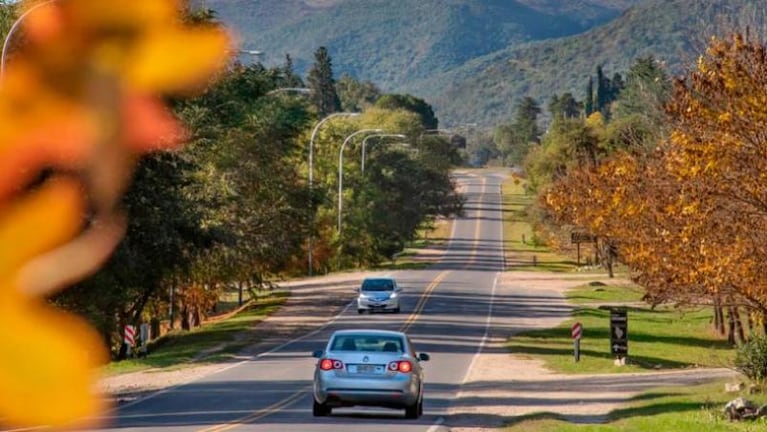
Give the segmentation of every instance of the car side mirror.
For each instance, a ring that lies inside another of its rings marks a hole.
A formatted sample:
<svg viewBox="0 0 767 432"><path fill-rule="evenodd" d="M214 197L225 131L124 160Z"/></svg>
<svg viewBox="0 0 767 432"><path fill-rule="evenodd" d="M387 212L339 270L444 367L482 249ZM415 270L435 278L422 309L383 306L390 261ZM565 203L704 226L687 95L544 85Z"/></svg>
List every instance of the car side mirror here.
<svg viewBox="0 0 767 432"><path fill-rule="evenodd" d="M317 358L321 358L324 352L323 350L317 350L312 353L312 357Z"/></svg>
<svg viewBox="0 0 767 432"><path fill-rule="evenodd" d="M402 288L398 286L396 286L394 291L397 292L401 292L402 290Z"/></svg>
<svg viewBox="0 0 767 432"><path fill-rule="evenodd" d="M429 361L430 359L430 358L429 354L425 353L419 353L418 356L419 361Z"/></svg>

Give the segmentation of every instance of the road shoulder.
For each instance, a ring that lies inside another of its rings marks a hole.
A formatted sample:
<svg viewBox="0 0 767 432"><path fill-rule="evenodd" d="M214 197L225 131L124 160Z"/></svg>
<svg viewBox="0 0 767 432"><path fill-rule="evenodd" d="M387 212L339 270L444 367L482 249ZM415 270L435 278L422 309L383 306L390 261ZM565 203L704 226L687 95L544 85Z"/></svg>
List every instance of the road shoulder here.
<svg viewBox="0 0 767 432"><path fill-rule="evenodd" d="M726 369L699 369L642 373L617 374L569 375L554 373L545 368L542 361L508 353L505 342L515 334L529 329L555 327L568 318L570 307L563 296L566 290L584 283L584 275L525 272L506 272L500 276L496 296L517 296L514 288L523 285L539 294L527 300L530 307L539 311L526 317L495 314L487 343L475 362L457 399L449 411L447 424L456 432L475 432L497 430L514 417L534 413L551 412L575 423L601 423L607 421L607 415L637 395L651 388L698 384L715 379L732 377L735 373ZM595 277L587 280L608 281L601 277Z"/></svg>
<svg viewBox="0 0 767 432"><path fill-rule="evenodd" d="M362 278L371 272L349 272L292 281L278 284L279 288L289 290L291 294L285 304L276 312L257 324L253 331L263 334L264 338L259 342L244 349L230 361L210 363L194 362L161 369L152 369L135 372L105 376L99 381L99 390L115 403L120 404L133 402L157 391L191 382L225 369L238 362L248 360L281 344L320 328L340 313L355 298L355 290Z"/></svg>

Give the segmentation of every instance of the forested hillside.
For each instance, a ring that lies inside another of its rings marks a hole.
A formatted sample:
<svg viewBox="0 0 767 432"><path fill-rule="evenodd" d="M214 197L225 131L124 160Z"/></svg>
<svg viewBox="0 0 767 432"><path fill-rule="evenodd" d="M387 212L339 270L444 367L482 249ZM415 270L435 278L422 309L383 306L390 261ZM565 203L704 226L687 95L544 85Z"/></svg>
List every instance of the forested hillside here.
<svg viewBox="0 0 767 432"><path fill-rule="evenodd" d="M510 47L471 61L459 68L435 77L412 84L406 89L426 97L434 104L440 118L448 124L456 122L475 122L490 126L510 119L515 105L528 95L544 103L554 94L570 91L578 98L583 98L589 75L593 75L596 67L601 64L608 75L625 72L636 58L651 55L664 63L671 74L677 74L694 63L710 36L748 27L753 34L765 34L763 3L749 0L649 0L629 10L612 22L577 36Z"/></svg>
<svg viewBox="0 0 767 432"><path fill-rule="evenodd" d="M433 76L463 64L477 57L524 42L561 37L580 33L614 18L626 7L646 0L400 0L394 2L387 0L207 0L203 4L217 12L220 18L239 33L242 48L261 50L266 54L260 59L268 65L279 64L287 53L292 55L298 72L304 72L312 59L312 53L321 45L328 47L338 74L348 73L359 79L372 81L386 91L399 91L416 80L428 80Z"/></svg>

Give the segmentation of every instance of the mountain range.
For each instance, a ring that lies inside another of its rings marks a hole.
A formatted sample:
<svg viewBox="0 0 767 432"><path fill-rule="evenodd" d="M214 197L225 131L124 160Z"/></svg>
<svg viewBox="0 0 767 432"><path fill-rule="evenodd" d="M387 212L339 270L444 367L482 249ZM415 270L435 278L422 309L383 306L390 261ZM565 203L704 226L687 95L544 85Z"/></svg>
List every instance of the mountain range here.
<svg viewBox="0 0 767 432"><path fill-rule="evenodd" d="M313 52L321 45L330 50L336 75L348 74L358 79L373 81L385 92L408 92L422 97L432 104L443 125L474 122L488 127L510 119L516 103L524 96L533 96L543 105L552 94L570 91L581 99L589 76L599 64L609 73L624 72L637 57L651 55L666 63L671 73L682 71L705 45L705 36L751 24L760 33L764 27L765 0L205 0L203 5L216 11L220 19L236 32L242 49L260 50L266 53L260 60L267 65L282 64L285 54L291 54L298 73L305 73L313 61Z"/></svg>

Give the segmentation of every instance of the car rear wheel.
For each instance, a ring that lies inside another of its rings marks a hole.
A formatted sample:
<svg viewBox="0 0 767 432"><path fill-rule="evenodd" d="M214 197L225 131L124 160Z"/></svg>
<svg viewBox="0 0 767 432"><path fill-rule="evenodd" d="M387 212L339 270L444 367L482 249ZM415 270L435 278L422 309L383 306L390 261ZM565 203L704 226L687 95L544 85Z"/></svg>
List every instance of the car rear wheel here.
<svg viewBox="0 0 767 432"><path fill-rule="evenodd" d="M397 308L393 309L393 313L397 314L400 313L400 307L395 307Z"/></svg>
<svg viewBox="0 0 767 432"><path fill-rule="evenodd" d="M418 419L421 414L422 408L420 399L412 405L405 408L405 419Z"/></svg>
<svg viewBox="0 0 767 432"><path fill-rule="evenodd" d="M364 309L358 309L358 314L362 314L364 313Z"/></svg>
<svg viewBox="0 0 767 432"><path fill-rule="evenodd" d="M318 403L315 399L313 402L313 416L317 417L330 415L332 411L332 408L326 405L327 404Z"/></svg>

